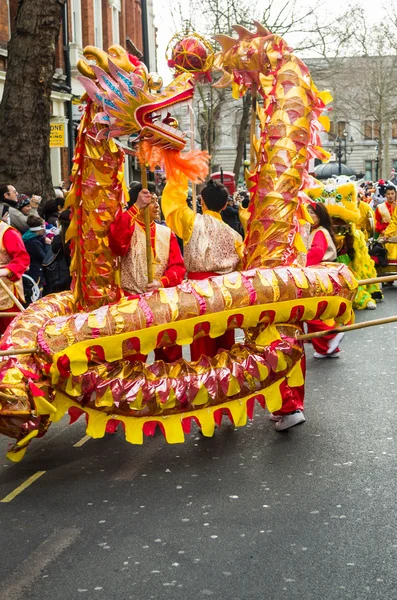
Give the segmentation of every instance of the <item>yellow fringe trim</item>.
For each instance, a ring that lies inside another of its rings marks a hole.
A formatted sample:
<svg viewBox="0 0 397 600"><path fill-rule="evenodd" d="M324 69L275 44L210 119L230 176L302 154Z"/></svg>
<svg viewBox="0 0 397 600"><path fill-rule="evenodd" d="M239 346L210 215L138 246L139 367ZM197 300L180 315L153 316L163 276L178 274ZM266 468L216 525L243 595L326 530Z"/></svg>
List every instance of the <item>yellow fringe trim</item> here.
<svg viewBox="0 0 397 600"><path fill-rule="evenodd" d="M171 444L182 443L186 440L182 425L182 420L189 417L195 417L199 423L204 436L212 437L215 429L214 412L223 409L229 409L236 427L246 426L247 420L247 403L252 397L263 396L269 411L274 412L280 409L282 404L280 389L281 383L286 380L285 376L268 387L251 394L242 399L235 400L197 410L165 416L135 417L128 417L116 414L109 414L85 407L75 402L60 392L56 393L54 404L57 413L50 416L52 422L59 422L71 406L84 411L88 416L88 423L85 433L93 438L102 438L105 434L107 422L112 419L120 420L125 426L125 432L126 442L141 445L144 439L143 427L145 423L152 422L161 423L164 428L166 441ZM296 368L299 372L299 364Z"/></svg>
<svg viewBox="0 0 397 600"><path fill-rule="evenodd" d="M130 443L142 445L144 440L143 427L146 422L155 422L163 425L167 443L173 444L185 442L185 436L182 425L182 420L189 417L194 417L199 421L203 436L212 437L215 429L214 412L221 409L229 409L235 426L240 427L245 426L247 422L247 402L254 397L263 396L265 400L267 409L272 413L280 410L282 403L280 387L285 380L290 387L297 387L305 384L300 360L294 367L288 375L275 382L269 387L251 394L242 399L222 403L218 405L183 413L165 416L137 417L128 417L116 414L109 414L82 406L69 398L61 392L57 392L54 401L51 405L51 411L50 421L59 422L71 407L79 408L88 415L88 423L85 433L93 438L104 438L107 422L112 419L116 419L124 423L126 440ZM7 453L7 458L16 463L23 459L30 441L38 435L38 430L34 430L15 444L14 448Z"/></svg>

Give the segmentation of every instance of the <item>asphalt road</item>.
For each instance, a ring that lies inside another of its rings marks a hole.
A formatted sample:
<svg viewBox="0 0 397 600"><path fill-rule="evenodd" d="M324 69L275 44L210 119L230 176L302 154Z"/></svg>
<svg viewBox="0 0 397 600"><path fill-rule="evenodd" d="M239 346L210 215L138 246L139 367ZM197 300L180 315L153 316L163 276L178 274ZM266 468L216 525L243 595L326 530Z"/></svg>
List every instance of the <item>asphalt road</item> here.
<svg viewBox="0 0 397 600"><path fill-rule="evenodd" d="M150 600L199 600L208 597L221 600L395 600L397 596L397 477L396 390L397 324L357 331L344 338L340 359L316 361L308 347L306 424L282 434L275 432L266 412L258 408L253 422L237 431L225 424L211 440L192 433L184 445L168 446L160 436L146 440L143 447L129 446L119 434L99 440L86 439L83 420L69 427L66 420L52 427L43 440L33 442L23 462L17 465L0 458L0 500L36 473L38 479L8 503L0 503L0 600ZM386 290L386 300L375 312L365 311L357 314L357 321L397 314L397 286ZM0 456L4 457L8 441L0 438Z"/></svg>

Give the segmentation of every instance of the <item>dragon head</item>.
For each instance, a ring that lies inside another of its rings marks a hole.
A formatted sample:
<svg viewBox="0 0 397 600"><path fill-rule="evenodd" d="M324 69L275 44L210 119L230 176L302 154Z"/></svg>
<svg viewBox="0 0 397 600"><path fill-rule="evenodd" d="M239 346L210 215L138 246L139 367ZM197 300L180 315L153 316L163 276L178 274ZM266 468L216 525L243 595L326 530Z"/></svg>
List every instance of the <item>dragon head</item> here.
<svg viewBox="0 0 397 600"><path fill-rule="evenodd" d="M173 80L171 84L160 92L152 93L161 89L161 82L148 72L144 64L134 57L130 56L121 46L112 46L109 50L109 54L92 46L84 48L84 55L91 65L84 60L78 62L78 69L82 75L79 78L91 99L100 109L94 121L104 126L98 132L97 139L104 139L131 135L135 141L144 141L163 149L184 150L186 143L184 133L178 129L178 122L172 115L172 108L193 99L194 89L190 74L183 74Z"/></svg>

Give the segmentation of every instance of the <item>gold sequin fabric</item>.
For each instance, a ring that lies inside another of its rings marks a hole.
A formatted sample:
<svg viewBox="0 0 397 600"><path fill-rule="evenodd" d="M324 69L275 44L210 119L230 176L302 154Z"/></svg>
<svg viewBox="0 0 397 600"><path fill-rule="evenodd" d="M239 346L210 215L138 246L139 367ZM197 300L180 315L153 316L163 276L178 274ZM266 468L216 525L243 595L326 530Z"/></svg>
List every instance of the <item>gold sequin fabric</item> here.
<svg viewBox="0 0 397 600"><path fill-rule="evenodd" d="M229 351L222 351L212 358L202 356L198 361L190 363L183 359L170 363L157 361L150 365L138 361L134 362L120 361L114 364L97 364L91 362L87 371L79 376L68 375L60 378L57 384L57 390L61 390L83 406L117 415L136 417L157 415L162 416L214 406L231 400L240 399L269 386L285 377L301 359L304 347L296 341L296 334L301 331L294 326L283 325L275 328L280 338L268 347L257 347L255 343L265 327L259 327L252 333L246 345L237 344Z"/></svg>
<svg viewBox="0 0 397 600"><path fill-rule="evenodd" d="M221 220L219 220L209 214L202 214L204 215L196 214L192 235L190 239L184 248L184 255L185 265L188 272L215 272L221 274L229 273L235 270L239 263L239 257L236 250L236 242L241 244L242 238L238 233Z"/></svg>
<svg viewBox="0 0 397 600"><path fill-rule="evenodd" d="M216 56L215 66L224 73L221 80L216 83L217 87L233 86L235 98L244 95L248 89L256 89L262 101L256 103L256 112L259 119L260 136L250 139L256 161L247 177L247 184L251 196L250 209L243 264L244 268L278 267L296 263L302 245L299 241L299 209L301 202L299 193L306 178L309 159L316 157L324 159L330 155L322 149L319 131L329 128L329 119L320 115L331 98L329 93L319 92L311 79L307 66L293 52L286 42L279 36L270 34L260 28L253 33L239 29L239 36L235 39L219 35L221 50Z"/></svg>
<svg viewBox="0 0 397 600"><path fill-rule="evenodd" d="M95 338L101 338L184 321L204 315L220 314L232 306L234 312L249 306L331 296L338 296L349 301L353 298L355 291L355 281L349 269L344 265L330 263L308 268L289 267L274 269L263 269L246 272L237 272L200 281L187 281L174 288L164 289L143 295L140 299L124 300L116 304L102 307L90 313L81 313L60 319L55 318L47 322L40 332L41 350L51 356L74 344L90 339L95 346ZM129 354L133 354L137 351L133 348Z"/></svg>
<svg viewBox="0 0 397 600"><path fill-rule="evenodd" d="M148 284L147 262L146 255L146 240L145 231L138 225L136 225L131 240L130 248L125 256L121 260L121 286L124 292L132 294L140 294L144 293ZM153 278L158 280L163 276L168 264L169 256L171 231L169 228L155 223L155 252L152 259L153 269Z"/></svg>

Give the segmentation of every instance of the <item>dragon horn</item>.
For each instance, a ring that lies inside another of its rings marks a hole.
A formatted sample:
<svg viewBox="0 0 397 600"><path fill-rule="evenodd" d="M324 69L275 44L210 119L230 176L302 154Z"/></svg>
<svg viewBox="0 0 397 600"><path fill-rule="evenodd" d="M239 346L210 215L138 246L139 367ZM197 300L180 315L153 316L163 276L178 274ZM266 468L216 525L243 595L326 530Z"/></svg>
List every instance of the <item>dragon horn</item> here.
<svg viewBox="0 0 397 600"><path fill-rule="evenodd" d="M77 63L77 69L82 75L83 76L92 80L96 80L96 76L92 68L85 60L79 59Z"/></svg>
<svg viewBox="0 0 397 600"><path fill-rule="evenodd" d="M258 34L262 36L267 36L271 34L271 32L267 29L260 23L259 22L254 20L253 23L256 26L257 30L257 34Z"/></svg>
<svg viewBox="0 0 397 600"><path fill-rule="evenodd" d="M108 61L109 57L107 53L103 50L94 46L89 45L84 48L83 53L84 57L88 60L92 60L96 62L97 66L98 66L108 73L109 72L108 65Z"/></svg>
<svg viewBox="0 0 397 600"><path fill-rule="evenodd" d="M219 43L222 48L223 52L226 52L236 45L237 41L237 40L229 36L221 34L218 34L212 37Z"/></svg>
<svg viewBox="0 0 397 600"><path fill-rule="evenodd" d="M118 67L129 73L134 71L134 67L130 61L128 55L126 51L121 45L116 44L109 47L108 52L113 63Z"/></svg>
<svg viewBox="0 0 397 600"><path fill-rule="evenodd" d="M256 34L255 33L250 31L244 27L240 25L233 25L232 28L238 35L239 40L249 39L254 38Z"/></svg>

